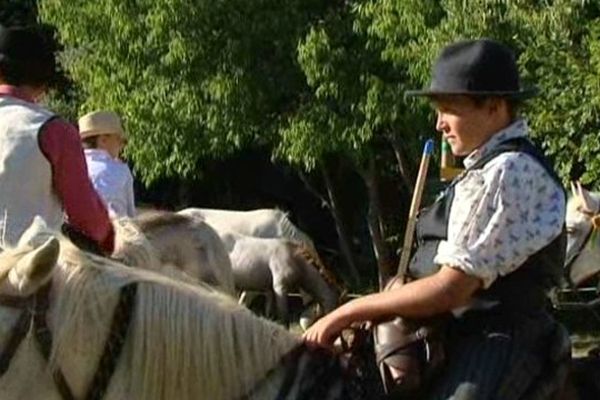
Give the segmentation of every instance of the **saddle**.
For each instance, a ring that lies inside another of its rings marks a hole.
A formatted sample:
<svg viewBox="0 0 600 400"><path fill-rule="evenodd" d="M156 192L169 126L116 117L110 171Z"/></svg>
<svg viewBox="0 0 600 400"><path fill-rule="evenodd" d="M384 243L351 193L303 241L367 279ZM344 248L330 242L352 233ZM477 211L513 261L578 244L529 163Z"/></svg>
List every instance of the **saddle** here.
<svg viewBox="0 0 600 400"><path fill-rule="evenodd" d="M397 317L392 320L376 324L373 329L374 346L376 361L385 391L389 395L401 397L415 395L425 382L429 381L440 369L446 359L444 340L447 316L420 320L415 320ZM388 284L384 290L394 289L403 284L402 280L395 279Z"/></svg>

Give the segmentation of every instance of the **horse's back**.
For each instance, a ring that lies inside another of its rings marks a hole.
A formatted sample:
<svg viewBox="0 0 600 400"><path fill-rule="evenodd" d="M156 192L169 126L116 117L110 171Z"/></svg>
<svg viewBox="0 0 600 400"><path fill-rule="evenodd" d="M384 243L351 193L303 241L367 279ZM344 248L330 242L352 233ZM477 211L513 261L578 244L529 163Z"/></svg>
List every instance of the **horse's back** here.
<svg viewBox="0 0 600 400"><path fill-rule="evenodd" d="M286 215L283 211L276 209L260 209L245 211L197 208L190 208L179 211L180 215L181 214L203 219L218 230L230 230L244 235L262 237L275 237L279 236L279 223Z"/></svg>

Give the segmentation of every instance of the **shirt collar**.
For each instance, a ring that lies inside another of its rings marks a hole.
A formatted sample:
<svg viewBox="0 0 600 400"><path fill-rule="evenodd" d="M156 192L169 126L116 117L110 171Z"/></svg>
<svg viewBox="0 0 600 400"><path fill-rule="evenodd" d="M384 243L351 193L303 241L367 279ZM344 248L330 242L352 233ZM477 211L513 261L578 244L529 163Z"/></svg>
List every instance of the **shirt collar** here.
<svg viewBox="0 0 600 400"><path fill-rule="evenodd" d="M5 95L17 98L21 100L33 103L35 102L34 99L27 95L18 87L13 85L5 84L0 84L0 95Z"/></svg>
<svg viewBox="0 0 600 400"><path fill-rule="evenodd" d="M518 119L510 125L494 134L490 139L481 146L470 153L463 161L465 167L468 168L476 163L480 159L491 151L501 143L508 140L520 137L527 137L528 127L526 121L523 119Z"/></svg>

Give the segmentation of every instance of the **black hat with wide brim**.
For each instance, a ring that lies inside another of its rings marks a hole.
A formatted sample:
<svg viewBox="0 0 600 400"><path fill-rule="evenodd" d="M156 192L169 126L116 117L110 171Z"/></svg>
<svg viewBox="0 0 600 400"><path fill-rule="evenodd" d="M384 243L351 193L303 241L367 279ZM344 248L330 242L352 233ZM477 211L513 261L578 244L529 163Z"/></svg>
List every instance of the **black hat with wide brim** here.
<svg viewBox="0 0 600 400"><path fill-rule="evenodd" d="M0 62L11 71L14 70L19 70L19 76L25 76L28 82L37 83L46 83L55 78L57 71L57 66L55 53L56 47L54 42L49 38L44 36L41 30L33 27L5 27L0 24Z"/></svg>
<svg viewBox="0 0 600 400"><path fill-rule="evenodd" d="M513 51L506 46L496 41L487 39L461 41L445 47L435 63L432 73L432 80L429 88L421 90L412 90L404 92L406 96L427 96L458 95L489 97L503 97L518 100L524 100L536 96L538 92L536 87L525 88L521 87L518 69Z"/></svg>

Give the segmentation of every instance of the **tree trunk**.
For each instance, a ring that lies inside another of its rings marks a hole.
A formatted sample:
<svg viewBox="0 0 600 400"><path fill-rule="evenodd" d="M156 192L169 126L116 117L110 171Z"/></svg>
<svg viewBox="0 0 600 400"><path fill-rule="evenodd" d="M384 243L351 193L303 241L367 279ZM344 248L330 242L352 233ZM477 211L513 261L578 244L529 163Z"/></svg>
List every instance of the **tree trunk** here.
<svg viewBox="0 0 600 400"><path fill-rule="evenodd" d="M371 158L366 169L361 170L360 172L365 182L367 188L369 200L368 221L368 225L371 236L374 252L378 263L379 283L381 289L384 286L388 279L395 274L395 262L389 247L385 240L386 238L381 209L381 202L379 192L379 186L374 157Z"/></svg>
<svg viewBox="0 0 600 400"><path fill-rule="evenodd" d="M401 144L397 137L390 137L389 139L394 152L399 169L400 174L403 182L411 195L414 190L414 185L415 177L413 172L412 163L408 160Z"/></svg>
<svg viewBox="0 0 600 400"><path fill-rule="evenodd" d="M335 189L335 186L329 170L327 166L323 165L321 169L324 179L329 199L329 204L330 211L335 222L339 245L341 251L354 285L359 284L360 277L355 260L354 255L351 249L349 236L347 226L341 214L339 206L339 198Z"/></svg>

